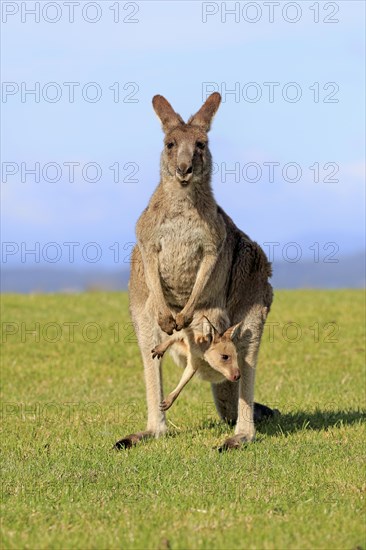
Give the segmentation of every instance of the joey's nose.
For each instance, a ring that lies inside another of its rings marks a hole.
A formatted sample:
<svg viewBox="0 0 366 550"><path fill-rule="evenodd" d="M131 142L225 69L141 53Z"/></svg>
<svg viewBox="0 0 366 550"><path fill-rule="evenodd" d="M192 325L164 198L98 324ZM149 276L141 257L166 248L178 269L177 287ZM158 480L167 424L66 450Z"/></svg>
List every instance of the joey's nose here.
<svg viewBox="0 0 366 550"><path fill-rule="evenodd" d="M240 379L240 372L239 370L235 372L234 373L232 376L232 381L236 381Z"/></svg>

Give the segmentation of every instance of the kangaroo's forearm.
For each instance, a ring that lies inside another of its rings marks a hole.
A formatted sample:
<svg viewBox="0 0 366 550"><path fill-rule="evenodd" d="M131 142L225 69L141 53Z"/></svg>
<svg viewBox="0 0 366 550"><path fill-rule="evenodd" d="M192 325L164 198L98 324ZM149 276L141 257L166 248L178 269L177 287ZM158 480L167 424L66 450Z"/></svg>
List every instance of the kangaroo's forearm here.
<svg viewBox="0 0 366 550"><path fill-rule="evenodd" d="M160 279L157 257L156 255L152 254L149 255L149 261L145 261L145 254L143 251L142 254L147 285L153 296L156 305L158 309L163 311L168 309L165 299Z"/></svg>
<svg viewBox="0 0 366 550"><path fill-rule="evenodd" d="M201 265L198 271L196 279L190 296L184 309L188 311L195 311L197 303L205 288L216 264L217 256L213 255L203 257Z"/></svg>

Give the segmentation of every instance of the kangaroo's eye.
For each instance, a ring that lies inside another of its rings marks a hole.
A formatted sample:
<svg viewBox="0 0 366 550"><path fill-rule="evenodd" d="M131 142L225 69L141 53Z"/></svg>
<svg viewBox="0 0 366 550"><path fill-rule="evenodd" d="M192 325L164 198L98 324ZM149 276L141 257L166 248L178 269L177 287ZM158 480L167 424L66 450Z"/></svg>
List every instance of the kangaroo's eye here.
<svg viewBox="0 0 366 550"><path fill-rule="evenodd" d="M201 149L202 151L205 147L205 143L203 142L197 141L196 144L197 148Z"/></svg>
<svg viewBox="0 0 366 550"><path fill-rule="evenodd" d="M224 361L227 361L229 358L229 356L227 355L221 355L221 359Z"/></svg>
<svg viewBox="0 0 366 550"><path fill-rule="evenodd" d="M168 144L166 145L168 149L172 149L174 145L174 142L168 142L170 143L166 143Z"/></svg>

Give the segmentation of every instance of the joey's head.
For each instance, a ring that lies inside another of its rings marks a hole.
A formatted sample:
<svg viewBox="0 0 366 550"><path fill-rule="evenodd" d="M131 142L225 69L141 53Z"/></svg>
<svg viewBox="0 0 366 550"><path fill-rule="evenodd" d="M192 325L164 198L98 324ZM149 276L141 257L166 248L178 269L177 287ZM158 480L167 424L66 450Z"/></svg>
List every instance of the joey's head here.
<svg viewBox="0 0 366 550"><path fill-rule="evenodd" d="M211 344L204 354L204 358L210 365L213 369L219 372L228 380L232 382L239 380L240 376L236 346L234 341L240 325L235 325L234 327L230 327L225 333L221 335L214 328Z"/></svg>
<svg viewBox="0 0 366 550"><path fill-rule="evenodd" d="M216 92L209 96L205 103L195 115L191 116L186 124L180 115L175 112L167 100L161 94L153 97L153 106L156 113L161 122L163 130L165 134L163 151L161 157L161 170L163 179L168 181L182 188L197 184L210 178L212 161L208 145L208 138L207 134L210 128L212 120L221 102L221 95Z"/></svg>

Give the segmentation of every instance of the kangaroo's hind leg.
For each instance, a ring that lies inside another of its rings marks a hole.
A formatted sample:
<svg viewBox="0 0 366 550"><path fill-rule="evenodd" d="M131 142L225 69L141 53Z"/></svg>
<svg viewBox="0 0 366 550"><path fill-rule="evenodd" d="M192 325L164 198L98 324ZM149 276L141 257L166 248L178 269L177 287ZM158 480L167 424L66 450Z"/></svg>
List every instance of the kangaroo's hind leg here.
<svg viewBox="0 0 366 550"><path fill-rule="evenodd" d="M239 381L238 392L237 419L235 429L235 435L227 439L219 450L224 450L241 447L244 443L248 443L254 440L255 436L254 413L254 389L256 366L263 328L265 319L263 313L263 309L259 306L255 305L248 313L242 325L238 345L238 361L241 377Z"/></svg>
<svg viewBox="0 0 366 550"><path fill-rule="evenodd" d="M145 431L131 434L118 441L114 447L118 449L129 448L135 445L142 440L163 435L167 430L166 420L164 411L159 407L163 397L161 363L161 359L154 359L151 352L153 345L162 338L162 333L156 322L151 322L152 316L151 312L147 311L139 315L137 322L135 316L135 327L144 367L148 414L147 427Z"/></svg>

